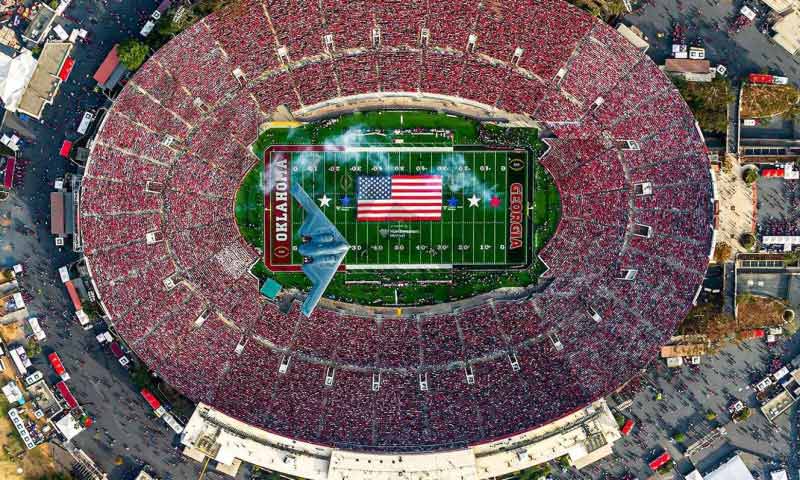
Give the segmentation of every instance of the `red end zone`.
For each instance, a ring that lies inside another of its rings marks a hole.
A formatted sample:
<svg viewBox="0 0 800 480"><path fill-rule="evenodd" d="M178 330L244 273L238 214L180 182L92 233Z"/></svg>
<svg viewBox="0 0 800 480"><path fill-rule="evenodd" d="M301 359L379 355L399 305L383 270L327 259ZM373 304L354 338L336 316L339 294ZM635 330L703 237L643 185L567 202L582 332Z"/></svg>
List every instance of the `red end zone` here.
<svg viewBox="0 0 800 480"><path fill-rule="evenodd" d="M291 210L293 206L290 193L291 185L291 161L293 152L314 151L344 151L345 147L318 145L291 145L287 146L272 146L264 152L264 175L265 197L264 224L265 245L264 262L267 268L273 271L301 271L301 265L292 264L293 236L291 221Z"/></svg>

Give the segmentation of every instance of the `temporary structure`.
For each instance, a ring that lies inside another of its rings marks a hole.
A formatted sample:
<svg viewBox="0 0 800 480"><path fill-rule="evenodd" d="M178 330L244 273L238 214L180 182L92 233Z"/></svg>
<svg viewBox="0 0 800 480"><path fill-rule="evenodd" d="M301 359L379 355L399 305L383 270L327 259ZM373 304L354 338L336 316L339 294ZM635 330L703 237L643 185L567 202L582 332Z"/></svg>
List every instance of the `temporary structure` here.
<svg viewBox="0 0 800 480"><path fill-rule="evenodd" d="M7 110L11 112L15 112L35 70L37 65L37 60L33 58L32 53L28 50L23 50L23 52L13 58L1 52L0 53L0 96Z"/></svg>

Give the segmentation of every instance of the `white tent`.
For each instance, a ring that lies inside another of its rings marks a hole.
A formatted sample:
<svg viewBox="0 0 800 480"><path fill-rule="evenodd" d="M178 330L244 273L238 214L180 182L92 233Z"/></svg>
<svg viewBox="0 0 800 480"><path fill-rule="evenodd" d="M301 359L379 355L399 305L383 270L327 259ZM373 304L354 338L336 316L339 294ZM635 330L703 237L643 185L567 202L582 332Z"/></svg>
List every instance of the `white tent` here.
<svg viewBox="0 0 800 480"><path fill-rule="evenodd" d="M24 51L14 58L0 52L0 97L5 105L6 110L15 112L20 101L37 66L37 61L33 57L29 50L22 50Z"/></svg>
<svg viewBox="0 0 800 480"><path fill-rule="evenodd" d="M737 454L714 471L705 475L705 480L754 480L754 478L747 467L744 463L739 455Z"/></svg>
<svg viewBox="0 0 800 480"><path fill-rule="evenodd" d="M786 471L786 470L781 469L781 470L774 471L770 473L771 479L772 480L788 480L788 475Z"/></svg>

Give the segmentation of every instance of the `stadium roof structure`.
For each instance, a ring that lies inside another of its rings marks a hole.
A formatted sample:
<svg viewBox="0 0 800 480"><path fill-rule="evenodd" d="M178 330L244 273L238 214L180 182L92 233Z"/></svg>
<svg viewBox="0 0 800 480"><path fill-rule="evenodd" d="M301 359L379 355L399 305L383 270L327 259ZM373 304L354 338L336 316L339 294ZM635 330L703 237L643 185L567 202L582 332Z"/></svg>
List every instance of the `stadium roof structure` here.
<svg viewBox="0 0 800 480"><path fill-rule="evenodd" d="M784 14L789 12L794 9L800 8L800 2L797 0L763 0L766 5L777 14Z"/></svg>
<svg viewBox="0 0 800 480"><path fill-rule="evenodd" d="M155 53L128 82L99 126L82 182L78 218L85 256L100 298L117 332L147 365L191 400L205 403L249 425L311 445L387 452L434 451L498 441L547 425L612 392L654 358L691 307L703 279L713 244L713 189L705 143L691 112L671 82L648 57L602 22L560 0L491 4L491 10L478 1L411 3L401 16L377 2L304 4L302 9L269 6L260 0L244 0L198 21ZM318 308L307 319L295 303L287 314L259 293L260 283L248 270L262 255L241 237L231 207L243 176L260 160L249 147L276 109L310 116L323 106L354 110L366 104L395 109L426 108L446 104L449 111L536 122L549 149L539 159L559 188L563 212L556 234L538 254L545 265L546 288L524 299L502 299L436 315L373 315L371 305L355 312ZM653 188L639 195L633 186L647 182Z"/></svg>
<svg viewBox="0 0 800 480"><path fill-rule="evenodd" d="M422 452L373 452L355 451L293 441L285 437L253 427L201 403L188 421L181 440L185 454L199 461L209 457L216 461L217 465L234 477L241 461L298 477L316 480L384 480L418 478L433 478L445 480L459 480L496 478L512 471L517 471L567 455L575 467L580 468L610 454L612 444L621 437L613 415L605 400L601 400L543 427L505 439L446 451Z"/></svg>
<svg viewBox="0 0 800 480"><path fill-rule="evenodd" d="M781 18L772 27L776 34L772 37L775 42L789 52L790 54L795 55L800 51L800 10L796 10Z"/></svg>

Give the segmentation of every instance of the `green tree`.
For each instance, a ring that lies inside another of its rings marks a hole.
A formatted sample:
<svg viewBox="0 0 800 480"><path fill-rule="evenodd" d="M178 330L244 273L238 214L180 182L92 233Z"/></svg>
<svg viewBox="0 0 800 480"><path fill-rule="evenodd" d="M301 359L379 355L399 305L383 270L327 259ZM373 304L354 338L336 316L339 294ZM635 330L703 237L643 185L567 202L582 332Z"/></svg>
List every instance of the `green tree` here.
<svg viewBox="0 0 800 480"><path fill-rule="evenodd" d="M38 342L34 340L30 340L25 347L25 351L27 356L31 358L35 357L41 354L42 350L41 346Z"/></svg>
<svg viewBox="0 0 800 480"><path fill-rule="evenodd" d="M703 131L714 133L726 133L728 124L727 113L728 104L735 100L730 81L726 78L719 76L710 82L690 82L680 78L673 78L674 83L693 112Z"/></svg>
<svg viewBox="0 0 800 480"><path fill-rule="evenodd" d="M715 412L708 410L705 415L706 420L711 421L712 421L716 420L717 416L717 415Z"/></svg>
<svg viewBox="0 0 800 480"><path fill-rule="evenodd" d="M232 0L198 0L193 7L194 12L200 16L204 16L224 7L229 4L234 3Z"/></svg>
<svg viewBox="0 0 800 480"><path fill-rule="evenodd" d="M787 266L800 264L800 249L796 249L784 255L784 262Z"/></svg>
<svg viewBox="0 0 800 480"><path fill-rule="evenodd" d="M745 183L749 185L758 180L759 174L758 170L755 168L749 168L744 172L743 177Z"/></svg>
<svg viewBox="0 0 800 480"><path fill-rule="evenodd" d="M63 472L55 473L40 476L35 480L73 480L73 477L69 473Z"/></svg>
<svg viewBox="0 0 800 480"><path fill-rule="evenodd" d="M686 441L686 437L685 433L681 432L677 432L673 437L673 440L678 443L682 443Z"/></svg>
<svg viewBox="0 0 800 480"><path fill-rule="evenodd" d="M122 42L118 47L117 51L120 61L128 70L135 71L143 64L146 59L149 52L149 47L145 44L135 39L131 38Z"/></svg>
<svg viewBox="0 0 800 480"><path fill-rule="evenodd" d="M521 471L518 475L518 480L541 480L545 478L551 471L550 467L546 464L542 464Z"/></svg>
<svg viewBox="0 0 800 480"><path fill-rule="evenodd" d="M674 466L674 461L670 461L659 467L657 471L661 474L665 475L671 472Z"/></svg>
<svg viewBox="0 0 800 480"><path fill-rule="evenodd" d="M626 11L623 0L567 0L571 3L588 12L594 16L598 17L606 21L622 14Z"/></svg>
<svg viewBox="0 0 800 480"><path fill-rule="evenodd" d="M130 374L132 383L139 389L144 388L153 389L153 379L150 373L146 367L141 363L137 362L135 366L131 369Z"/></svg>
<svg viewBox="0 0 800 480"><path fill-rule="evenodd" d="M741 245L746 249L750 250L754 247L756 243L756 239L754 235L750 233L743 234L740 240Z"/></svg>

